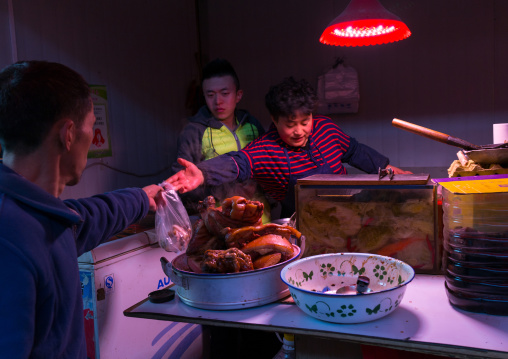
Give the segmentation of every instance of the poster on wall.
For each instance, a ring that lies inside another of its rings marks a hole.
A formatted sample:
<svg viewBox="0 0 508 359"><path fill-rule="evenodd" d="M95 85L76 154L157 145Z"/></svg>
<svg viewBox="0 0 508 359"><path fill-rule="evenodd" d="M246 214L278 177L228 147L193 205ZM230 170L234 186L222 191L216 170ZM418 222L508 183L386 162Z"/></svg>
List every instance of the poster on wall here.
<svg viewBox="0 0 508 359"><path fill-rule="evenodd" d="M324 74L318 77L318 85L317 92L319 100L317 112L324 115L348 113L357 113L359 108L359 86L358 73L353 67L343 65L341 59L338 59L338 62L328 71Z"/></svg>
<svg viewBox="0 0 508 359"><path fill-rule="evenodd" d="M94 107L94 114L96 118L96 122L94 126L94 136L88 154L88 158L93 158L112 157L112 152L109 132L107 96L106 86L100 85L90 85L92 98Z"/></svg>

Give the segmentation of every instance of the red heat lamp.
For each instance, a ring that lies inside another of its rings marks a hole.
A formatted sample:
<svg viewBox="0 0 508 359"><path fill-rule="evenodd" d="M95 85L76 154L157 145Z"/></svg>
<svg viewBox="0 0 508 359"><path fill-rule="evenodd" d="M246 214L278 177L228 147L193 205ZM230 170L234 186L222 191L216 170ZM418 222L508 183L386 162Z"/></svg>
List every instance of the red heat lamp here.
<svg viewBox="0 0 508 359"><path fill-rule="evenodd" d="M346 9L327 26L320 38L320 42L327 45L344 46L366 46L390 43L408 38L412 34L404 22L398 17L384 8L377 0L351 0Z"/></svg>

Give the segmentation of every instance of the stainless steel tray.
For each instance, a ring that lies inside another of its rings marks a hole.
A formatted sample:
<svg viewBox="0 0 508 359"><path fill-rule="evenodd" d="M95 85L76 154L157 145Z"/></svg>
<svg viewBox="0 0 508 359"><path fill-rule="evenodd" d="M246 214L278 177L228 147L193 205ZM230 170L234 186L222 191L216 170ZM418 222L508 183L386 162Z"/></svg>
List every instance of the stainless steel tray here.
<svg viewBox="0 0 508 359"><path fill-rule="evenodd" d="M504 164L508 164L508 148L497 148L493 149L489 149L475 150L464 151L469 158L477 163L484 164L498 164L502 165Z"/></svg>
<svg viewBox="0 0 508 359"><path fill-rule="evenodd" d="M206 273L196 273L187 271L183 263L186 254L181 254L168 263L161 260L164 272L176 286L176 292L181 300L188 305L197 308L215 310L229 310L255 307L270 303L289 295L289 290L280 277L282 268L301 257L302 249L294 244L297 255L286 261L273 266L257 270L235 273L220 274Z"/></svg>

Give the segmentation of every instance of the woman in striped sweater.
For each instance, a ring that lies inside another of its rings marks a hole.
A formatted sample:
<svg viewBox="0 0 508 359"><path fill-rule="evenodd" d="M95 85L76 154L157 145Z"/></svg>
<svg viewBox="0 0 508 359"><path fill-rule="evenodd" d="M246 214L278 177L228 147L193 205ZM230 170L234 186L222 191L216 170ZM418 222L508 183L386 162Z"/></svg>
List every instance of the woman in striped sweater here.
<svg viewBox="0 0 508 359"><path fill-rule="evenodd" d="M190 191L204 184L215 185L236 180L244 181L251 178L255 179L268 195L282 204L281 218L289 217L294 213L295 207L294 187L298 179L317 174L346 174L346 170L342 163L346 163L367 173L377 173L379 169L391 168L395 174L405 174L412 173L389 165L389 159L370 147L360 143L342 131L329 117L312 115L317 102L317 94L306 80L295 81L291 76L279 84L271 87L264 99L273 123L267 132L240 151L230 152L195 165L183 159L177 160L185 168L166 180L183 193Z"/></svg>

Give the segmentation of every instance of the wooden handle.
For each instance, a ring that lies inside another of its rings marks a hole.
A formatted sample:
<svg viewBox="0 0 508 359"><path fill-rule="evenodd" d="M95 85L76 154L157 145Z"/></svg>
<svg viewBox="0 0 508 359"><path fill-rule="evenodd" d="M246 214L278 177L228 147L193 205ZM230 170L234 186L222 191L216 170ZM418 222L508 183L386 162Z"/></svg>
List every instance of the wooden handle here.
<svg viewBox="0 0 508 359"><path fill-rule="evenodd" d="M394 126L408 131L437 141L447 144L462 148L468 150L481 149L481 147L473 144L461 139L424 127L414 124L395 118L392 121L392 125Z"/></svg>
<svg viewBox="0 0 508 359"><path fill-rule="evenodd" d="M450 136L446 134L424 127L414 124L395 118L392 121L393 126L403 129L408 131L440 142L447 143Z"/></svg>

